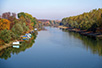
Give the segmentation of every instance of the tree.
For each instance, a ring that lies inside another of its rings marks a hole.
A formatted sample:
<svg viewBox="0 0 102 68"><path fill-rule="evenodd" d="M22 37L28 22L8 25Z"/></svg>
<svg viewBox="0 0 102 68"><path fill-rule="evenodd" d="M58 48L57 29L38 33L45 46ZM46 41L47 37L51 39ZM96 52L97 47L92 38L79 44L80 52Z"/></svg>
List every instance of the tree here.
<svg viewBox="0 0 102 68"><path fill-rule="evenodd" d="M20 23L16 23L12 28L13 29L11 29L13 33L14 31L14 34L17 34L15 35L20 36L23 32L23 28Z"/></svg>
<svg viewBox="0 0 102 68"><path fill-rule="evenodd" d="M27 26L29 26L30 29L34 29L33 28L37 22L37 19L31 15L27 13L21 12L22 13L18 13L18 18L20 19L24 19L24 23L25 22Z"/></svg>
<svg viewBox="0 0 102 68"><path fill-rule="evenodd" d="M10 32L11 34L10 30L5 29L1 31L0 34L0 39L2 39L5 43L9 43L9 41L11 40L11 36Z"/></svg>
<svg viewBox="0 0 102 68"><path fill-rule="evenodd" d="M25 23L22 24L23 30L23 32L25 32L29 30L29 29L28 25L27 27Z"/></svg>
<svg viewBox="0 0 102 68"><path fill-rule="evenodd" d="M99 8L98 10L96 9L93 10L89 12L85 13L75 16L63 18L61 22L62 22L64 26L76 28L79 28L83 30L84 28L84 30L88 30L89 28L89 31L91 27L91 30L94 24L98 25L97 26L97 27L93 29L99 28L102 28L102 9Z"/></svg>
<svg viewBox="0 0 102 68"><path fill-rule="evenodd" d="M0 19L0 30L4 30L5 29L9 30L10 28L10 24L11 22L9 20L5 19Z"/></svg>
<svg viewBox="0 0 102 68"><path fill-rule="evenodd" d="M9 12L5 12L7 13L3 13L2 16L3 19L9 19L11 13Z"/></svg>

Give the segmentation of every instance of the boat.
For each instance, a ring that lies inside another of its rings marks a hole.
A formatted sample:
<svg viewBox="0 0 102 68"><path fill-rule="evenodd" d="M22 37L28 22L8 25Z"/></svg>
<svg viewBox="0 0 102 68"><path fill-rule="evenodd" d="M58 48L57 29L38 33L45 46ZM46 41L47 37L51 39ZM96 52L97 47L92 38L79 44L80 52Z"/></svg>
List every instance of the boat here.
<svg viewBox="0 0 102 68"><path fill-rule="evenodd" d="M28 36L26 37L31 38L32 35L30 33L26 33L25 36Z"/></svg>
<svg viewBox="0 0 102 68"><path fill-rule="evenodd" d="M23 36L23 40L29 40L28 36Z"/></svg>
<svg viewBox="0 0 102 68"><path fill-rule="evenodd" d="M37 28L33 29L37 31Z"/></svg>
<svg viewBox="0 0 102 68"><path fill-rule="evenodd" d="M17 42L13 42L13 45L17 45L21 43L18 41Z"/></svg>
<svg viewBox="0 0 102 68"><path fill-rule="evenodd" d="M34 31L29 32L32 33L34 33Z"/></svg>
<svg viewBox="0 0 102 68"><path fill-rule="evenodd" d="M13 48L19 48L21 46L17 45L13 45Z"/></svg>

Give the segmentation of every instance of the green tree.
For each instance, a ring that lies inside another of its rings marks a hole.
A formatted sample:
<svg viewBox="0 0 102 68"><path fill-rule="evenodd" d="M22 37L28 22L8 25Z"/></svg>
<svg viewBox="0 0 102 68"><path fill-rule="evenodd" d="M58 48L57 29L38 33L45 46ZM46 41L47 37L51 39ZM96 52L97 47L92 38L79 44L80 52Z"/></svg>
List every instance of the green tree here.
<svg viewBox="0 0 102 68"><path fill-rule="evenodd" d="M64 26L75 28L79 28L83 30L89 30L91 27L91 30L93 26L96 22L97 26L97 27L93 29L100 28L102 28L102 9L98 8L100 9L95 9L89 12L85 13L75 16L74 16L63 18L61 22L62 22Z"/></svg>
<svg viewBox="0 0 102 68"><path fill-rule="evenodd" d="M22 24L23 30L23 32L25 32L29 30L29 27L25 25L27 24L25 23Z"/></svg>
<svg viewBox="0 0 102 68"><path fill-rule="evenodd" d="M13 31L15 35L16 33L16 36L20 36L23 32L23 26L22 28L21 24L17 23L12 27L11 31L12 29L12 33Z"/></svg>
<svg viewBox="0 0 102 68"><path fill-rule="evenodd" d="M0 39L2 39L5 43L9 43L9 41L10 41L12 37L11 36L11 32L12 31L5 29L1 31L0 34Z"/></svg>

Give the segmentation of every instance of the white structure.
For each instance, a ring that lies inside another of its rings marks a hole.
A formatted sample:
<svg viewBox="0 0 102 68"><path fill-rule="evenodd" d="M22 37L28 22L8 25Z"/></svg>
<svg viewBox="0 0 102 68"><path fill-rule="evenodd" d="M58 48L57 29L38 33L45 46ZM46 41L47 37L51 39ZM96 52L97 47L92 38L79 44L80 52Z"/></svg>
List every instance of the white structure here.
<svg viewBox="0 0 102 68"><path fill-rule="evenodd" d="M29 33L25 34L25 36L28 36L26 37L31 38L32 35Z"/></svg>
<svg viewBox="0 0 102 68"><path fill-rule="evenodd" d="M37 28L33 29L37 31Z"/></svg>
<svg viewBox="0 0 102 68"><path fill-rule="evenodd" d="M21 44L20 43L18 40L17 42L13 42L14 46L15 45Z"/></svg>
<svg viewBox="0 0 102 68"><path fill-rule="evenodd" d="M21 46L17 45L19 46L13 45L13 48L19 48Z"/></svg>

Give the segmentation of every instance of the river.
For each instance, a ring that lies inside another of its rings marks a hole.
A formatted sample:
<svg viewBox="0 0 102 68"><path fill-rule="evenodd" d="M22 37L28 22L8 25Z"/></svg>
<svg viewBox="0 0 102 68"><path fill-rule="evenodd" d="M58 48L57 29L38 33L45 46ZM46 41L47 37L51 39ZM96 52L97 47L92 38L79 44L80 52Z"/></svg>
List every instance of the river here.
<svg viewBox="0 0 102 68"><path fill-rule="evenodd" d="M38 33L37 37L33 43L33 45L25 46L19 49L15 49L11 47L2 51L1 53L0 60L0 68L102 68L102 42L94 40L73 32L69 32L63 31L57 28L50 27L46 27L47 31L42 31L38 32Z"/></svg>

